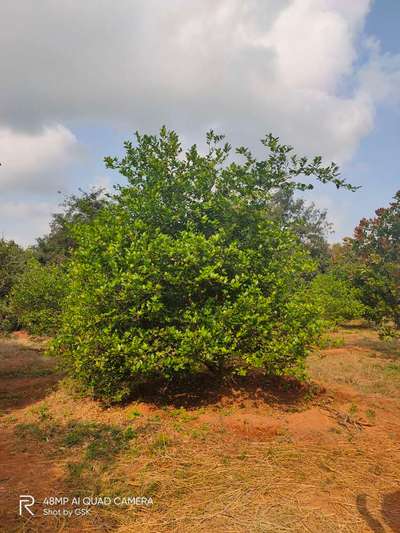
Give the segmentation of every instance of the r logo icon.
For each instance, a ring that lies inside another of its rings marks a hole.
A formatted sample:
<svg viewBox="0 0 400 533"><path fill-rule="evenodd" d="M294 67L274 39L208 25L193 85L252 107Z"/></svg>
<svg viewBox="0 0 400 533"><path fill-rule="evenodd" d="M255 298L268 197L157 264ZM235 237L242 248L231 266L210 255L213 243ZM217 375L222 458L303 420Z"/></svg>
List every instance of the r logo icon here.
<svg viewBox="0 0 400 533"><path fill-rule="evenodd" d="M21 516L23 513L23 509L29 513L33 516L35 516L34 515L33 511L29 508L34 505L35 501L34 497L30 495L20 495L19 506L19 515Z"/></svg>

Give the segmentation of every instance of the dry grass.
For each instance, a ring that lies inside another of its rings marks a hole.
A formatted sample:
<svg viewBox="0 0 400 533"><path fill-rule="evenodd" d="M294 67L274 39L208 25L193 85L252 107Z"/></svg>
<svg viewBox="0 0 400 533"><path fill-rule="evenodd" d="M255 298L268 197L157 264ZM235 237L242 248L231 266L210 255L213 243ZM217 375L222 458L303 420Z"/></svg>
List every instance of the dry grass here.
<svg viewBox="0 0 400 533"><path fill-rule="evenodd" d="M394 339L390 341L380 341L373 330L349 330L342 330L342 331L333 336L334 340L338 341L339 347L335 347L335 342L332 348L315 353L308 360L309 369L313 378L331 385L349 385L358 391L369 394L378 393L387 396L399 397L400 387L400 339Z"/></svg>
<svg viewBox="0 0 400 533"><path fill-rule="evenodd" d="M97 403L74 396L63 386L34 395L13 407L6 402L4 416L0 418L5 451L0 459L9 463L6 480L0 479L7 508L3 516L7 531L32 531L199 532L327 532L400 531L399 450L399 402L394 396L400 384L397 368L399 346L382 343L372 331L354 329L341 331L333 336L344 340L312 356L309 364L312 377L320 386L294 388L258 381L226 384L208 394L192 390L188 399L179 390L165 394L148 394L129 405L104 409ZM49 494L84 495L142 495L153 499L152 506L93 508L87 518L60 519L40 518L24 521L16 516L15 499L22 487L35 493L39 499ZM26 368L27 359L38 368L52 368L37 352L23 350L14 342L14 358L8 341L1 344L0 367L7 360L8 382L23 383L32 391L25 374L18 377L18 368ZM29 381L41 388L48 376L32 375ZM27 460L33 468L27 472Z"/></svg>

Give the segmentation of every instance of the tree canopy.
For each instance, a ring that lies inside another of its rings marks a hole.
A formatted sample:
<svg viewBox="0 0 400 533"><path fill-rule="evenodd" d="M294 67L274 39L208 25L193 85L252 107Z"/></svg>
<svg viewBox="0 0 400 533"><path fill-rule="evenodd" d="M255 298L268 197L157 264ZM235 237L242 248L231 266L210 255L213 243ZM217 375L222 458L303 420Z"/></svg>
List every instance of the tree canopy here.
<svg viewBox="0 0 400 533"><path fill-rule="evenodd" d="M87 192L80 189L80 194L74 194L66 197L61 205L62 209L58 212L53 214L50 223L50 232L46 235L38 238L37 243L33 248L36 256L42 264L53 263L61 263L70 256L71 252L76 245L72 229L75 224L89 222L105 204L107 199L103 188L94 188Z"/></svg>
<svg viewBox="0 0 400 533"><path fill-rule="evenodd" d="M388 207L377 209L375 213L375 217L362 219L354 231L354 238L350 241L351 247L351 253L355 260L355 268L352 275L354 282L361 290L363 300L367 308L369 318L377 322L385 320L393 320L398 328L400 325L400 191L398 191Z"/></svg>
<svg viewBox="0 0 400 533"><path fill-rule="evenodd" d="M184 152L177 133L162 128L159 135L136 135L136 143L127 140L123 158L107 157L105 165L120 172L127 180L89 223L74 225L73 236L77 244L69 264L69 292L66 300L62 327L52 347L63 356L66 366L94 395L117 400L128 394L131 384L154 375L168 377L209 369L214 372L229 371L243 373L255 366L270 374L301 373L303 359L319 330L318 307L304 295L307 282L316 265L300 238L278 218L271 217L271 202L278 191L306 191L313 187L303 176L353 190L340 176L336 165L323 166L320 156L310 160L296 155L291 147L280 143L278 138L268 135L262 140L267 158L258 161L244 146L235 150L235 158L231 158L232 148L221 136L209 131L206 140L208 149L204 154L194 145Z"/></svg>

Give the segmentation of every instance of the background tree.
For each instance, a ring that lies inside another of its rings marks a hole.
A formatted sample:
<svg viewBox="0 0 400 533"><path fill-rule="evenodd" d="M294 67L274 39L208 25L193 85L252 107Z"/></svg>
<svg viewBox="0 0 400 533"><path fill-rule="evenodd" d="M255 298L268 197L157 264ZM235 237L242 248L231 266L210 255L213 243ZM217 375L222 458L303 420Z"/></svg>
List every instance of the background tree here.
<svg viewBox="0 0 400 533"><path fill-rule="evenodd" d="M369 219L363 218L354 231L354 237L351 241L350 258L354 260L354 266L352 275L354 283L360 289L363 301L366 307L367 317L378 323L387 320L393 320L397 327L400 327L400 190L395 195L393 200L387 208L381 208L375 211L376 216Z"/></svg>
<svg viewBox="0 0 400 533"><path fill-rule="evenodd" d="M327 241L327 235L332 232L332 225L327 219L327 214L326 210L319 210L314 203L307 203L304 198L296 198L293 190L285 188L280 190L272 196L270 209L272 218L278 221L285 227L289 229L298 236L300 240L310 252L311 256L318 261L322 272L328 268L330 261L330 256L329 245Z"/></svg>
<svg viewBox="0 0 400 533"><path fill-rule="evenodd" d="M42 265L36 258L31 258L28 262L25 269L18 275L10 292L8 300L8 316L13 318L14 327L26 329L29 333L37 335L51 335L55 333L59 324L63 300L67 290L65 274L62 267L56 264Z"/></svg>
<svg viewBox="0 0 400 533"><path fill-rule="evenodd" d="M330 327L347 322L351 320L363 318L365 312L365 308L361 301L360 292L345 275L343 271L335 269L331 267L328 271L318 274L312 281L308 293L308 297L313 299L319 305L320 311L320 318L326 322L326 326Z"/></svg>
<svg viewBox="0 0 400 533"><path fill-rule="evenodd" d="M8 241L2 238L0 241L0 330L9 330L15 328L15 321L10 315L8 307L8 296L18 277L22 273L26 266L29 255L25 250L13 241Z"/></svg>
<svg viewBox="0 0 400 533"><path fill-rule="evenodd" d="M0 299L6 297L9 293L18 275L24 270L27 260L29 254L20 246L13 241L8 241L2 238L0 241Z"/></svg>
<svg viewBox="0 0 400 533"><path fill-rule="evenodd" d="M42 264L53 263L61 263L70 256L71 252L75 246L75 242L72 229L75 224L89 222L106 203L107 199L103 188L94 188L87 192L80 190L80 195L73 195L66 197L64 201L61 205L63 209L59 212L52 215L49 234L37 239L37 243L33 248L36 256Z"/></svg>
<svg viewBox="0 0 400 533"><path fill-rule="evenodd" d="M91 220L102 207L106 204L107 200L103 189L93 189L89 192L80 191L80 194L67 197L62 204L63 210L53 215L50 225L50 233L44 237L38 239L36 245L26 251L12 241L0 240L0 327L4 330L23 328L33 334L50 334L54 333L59 316L63 297L66 291L65 263L75 246L72 227L77 224L84 224Z"/></svg>

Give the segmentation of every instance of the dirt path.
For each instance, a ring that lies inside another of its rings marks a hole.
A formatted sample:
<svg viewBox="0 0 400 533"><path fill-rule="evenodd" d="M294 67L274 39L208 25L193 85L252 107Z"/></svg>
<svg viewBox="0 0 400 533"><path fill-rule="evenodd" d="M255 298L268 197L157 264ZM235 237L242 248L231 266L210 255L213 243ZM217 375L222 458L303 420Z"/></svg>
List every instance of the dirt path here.
<svg viewBox="0 0 400 533"><path fill-rule="evenodd" d="M28 340L26 336L20 334L18 337L0 340L0 411L1 415L0 422L7 419L11 424L1 424L0 435L0 531L8 532L17 531L44 531L44 527L52 525L38 522L30 523L29 516L19 517L19 495L30 495L33 489L38 499L58 492L62 486L60 471L50 457L45 459L37 446L30 446L19 439L12 422L20 410L33 408L53 390L60 376L55 373L54 362L41 356L36 345Z"/></svg>

